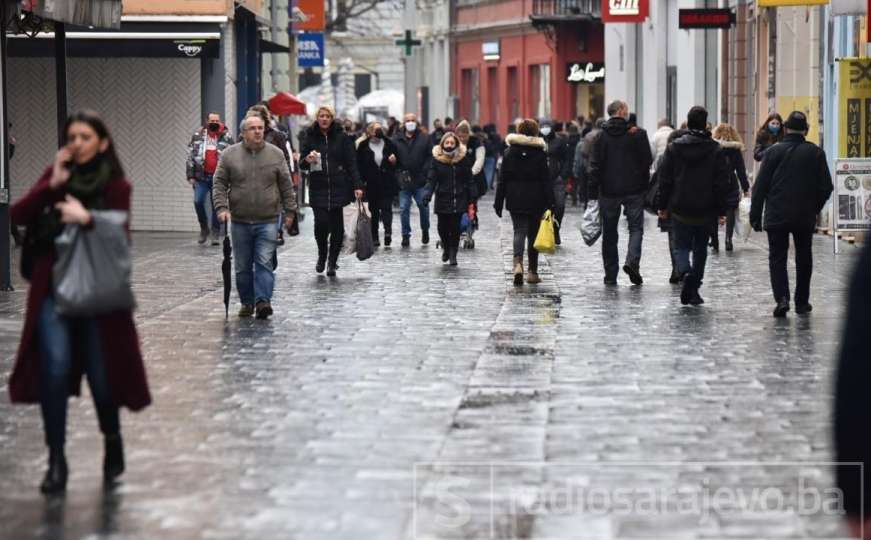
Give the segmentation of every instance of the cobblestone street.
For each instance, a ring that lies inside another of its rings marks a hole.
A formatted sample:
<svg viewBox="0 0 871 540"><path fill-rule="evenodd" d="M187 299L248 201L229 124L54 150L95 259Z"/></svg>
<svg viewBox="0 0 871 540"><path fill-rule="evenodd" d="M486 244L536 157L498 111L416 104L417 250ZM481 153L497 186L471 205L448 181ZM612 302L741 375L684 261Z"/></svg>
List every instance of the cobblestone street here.
<svg viewBox="0 0 871 540"><path fill-rule="evenodd" d="M343 255L336 280L316 275L311 210L299 235L280 248L273 320L236 319L237 298L234 290L229 321L223 319L219 248L197 246L193 235L139 234L134 236L137 319L155 404L139 414L122 413L128 468L115 492L104 492L101 485L102 442L90 397L71 400L67 448L70 476L66 498L46 501L37 490L47 461L39 407L11 406L5 390L0 405L0 529L1 538L324 539L477 538L837 538L847 536L838 516L797 510L802 485L823 490L832 485L830 426L831 383L849 272L858 249L847 245L835 261L829 237L816 238L811 316L773 319L766 244L761 233L709 258L701 308L680 307L679 288L668 284L667 239L648 218L641 269L646 283L635 288L622 273L616 287L603 287L600 245L585 247L576 228L581 212L569 208L561 250L542 259L543 284L516 289L511 283L511 220L497 220L485 199L474 251L461 250L458 267L443 266L434 243L421 247L416 225L411 248L399 248L398 219L394 220L394 244L363 263ZM601 508L587 508L577 492L614 494L622 490L682 490L699 502L694 510L620 511L612 499ZM8 376L20 331L27 284L18 281L15 293L0 293L0 370ZM721 487L735 490L778 489L792 504L725 511L705 495ZM626 223L621 223L620 256L625 253Z"/></svg>

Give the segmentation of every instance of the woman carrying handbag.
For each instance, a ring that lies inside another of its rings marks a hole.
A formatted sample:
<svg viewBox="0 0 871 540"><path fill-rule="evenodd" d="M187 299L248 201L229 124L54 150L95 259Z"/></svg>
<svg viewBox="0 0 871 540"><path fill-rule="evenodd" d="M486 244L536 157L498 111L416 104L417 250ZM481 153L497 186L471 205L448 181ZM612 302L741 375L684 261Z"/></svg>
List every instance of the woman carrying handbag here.
<svg viewBox="0 0 871 540"><path fill-rule="evenodd" d="M49 453L49 467L41 486L42 493L53 494L65 491L68 472L64 451L68 396L79 395L82 375L86 375L94 399L105 448L103 467L104 482L111 484L124 470L124 455L120 429L119 408L125 406L134 411L144 409L151 401L132 313L132 294L104 312L92 305L88 306L89 315L69 314L69 294L83 291L58 290L58 282L66 282L67 273L59 272L57 241L72 225L80 235L115 234L111 227L122 227L100 217L100 213L127 214L130 208L131 185L126 179L107 128L96 112L80 111L69 118L64 129L64 146L57 152L53 166L49 167L28 193L11 208L12 222L28 229L28 243L22 257L22 270L30 284L24 328L10 384L11 401L18 403L40 403ZM59 306L61 295L67 308Z"/></svg>
<svg viewBox="0 0 871 540"><path fill-rule="evenodd" d="M504 155L498 181L494 208L497 214L501 218L504 205L510 211L513 227L513 267L514 285L523 286L523 262L524 248L528 246L528 271L526 282L530 284L540 283L538 272L538 251L533 247L539 230L543 214L555 206L555 197L552 180L547 165L547 143L540 137L539 124L533 119L525 119L518 124L516 129L517 133L508 135L505 140L508 147Z"/></svg>

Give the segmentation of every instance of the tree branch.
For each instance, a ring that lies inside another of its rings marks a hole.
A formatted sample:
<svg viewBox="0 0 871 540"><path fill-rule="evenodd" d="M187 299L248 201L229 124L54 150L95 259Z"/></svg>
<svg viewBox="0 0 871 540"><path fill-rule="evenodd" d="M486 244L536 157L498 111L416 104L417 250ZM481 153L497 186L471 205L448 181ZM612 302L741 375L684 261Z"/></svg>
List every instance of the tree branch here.
<svg viewBox="0 0 871 540"><path fill-rule="evenodd" d="M374 9L380 4L384 3L388 0L349 0L345 5L344 11L336 14L335 18L326 24L326 32L331 32L346 27L348 21L360 16Z"/></svg>

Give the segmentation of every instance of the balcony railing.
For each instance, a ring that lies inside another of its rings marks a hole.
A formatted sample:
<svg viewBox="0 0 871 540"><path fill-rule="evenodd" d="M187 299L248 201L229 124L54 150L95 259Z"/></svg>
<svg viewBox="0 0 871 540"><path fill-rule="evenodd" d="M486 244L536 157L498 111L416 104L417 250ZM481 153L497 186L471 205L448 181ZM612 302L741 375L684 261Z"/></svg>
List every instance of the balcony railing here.
<svg viewBox="0 0 871 540"><path fill-rule="evenodd" d="M531 17L532 21L548 22L588 20L601 19L601 0L533 0L533 11Z"/></svg>

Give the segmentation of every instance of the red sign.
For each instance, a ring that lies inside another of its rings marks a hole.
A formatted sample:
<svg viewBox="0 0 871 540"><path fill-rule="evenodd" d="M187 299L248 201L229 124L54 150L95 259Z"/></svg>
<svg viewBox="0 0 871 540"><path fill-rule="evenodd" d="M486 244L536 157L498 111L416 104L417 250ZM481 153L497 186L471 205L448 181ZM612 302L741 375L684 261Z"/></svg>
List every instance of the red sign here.
<svg viewBox="0 0 871 540"><path fill-rule="evenodd" d="M706 29L729 28L735 23L735 17L732 11L728 9L679 9L679 29Z"/></svg>
<svg viewBox="0 0 871 540"><path fill-rule="evenodd" d="M602 0L602 21L605 23L637 23L644 22L647 18L649 14L649 0Z"/></svg>
<svg viewBox="0 0 871 540"><path fill-rule="evenodd" d="M297 16L297 20L292 23L293 31L316 32L323 32L325 28L325 0L298 0L294 14Z"/></svg>

